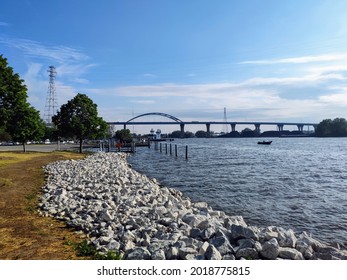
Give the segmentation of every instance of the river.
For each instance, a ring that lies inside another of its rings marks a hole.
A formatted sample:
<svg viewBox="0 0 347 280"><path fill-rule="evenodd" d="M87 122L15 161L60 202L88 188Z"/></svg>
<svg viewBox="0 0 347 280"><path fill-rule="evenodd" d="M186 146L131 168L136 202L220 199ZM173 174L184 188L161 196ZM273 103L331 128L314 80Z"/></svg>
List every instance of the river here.
<svg viewBox="0 0 347 280"><path fill-rule="evenodd" d="M153 148L138 148L136 153L128 158L134 169L150 177L156 178L161 184L178 189L194 201L206 201L213 209L225 211L228 215L242 215L249 225L262 226L274 225L292 229L297 232L307 231L311 233L313 237L328 243L339 243L347 246L347 174L346 170L347 154L347 138L273 138L271 145L257 145L258 138L195 139L178 139L172 142L174 155L174 145L178 145L178 157L165 153L164 142L162 154ZM188 160L185 159L185 145L188 145Z"/></svg>

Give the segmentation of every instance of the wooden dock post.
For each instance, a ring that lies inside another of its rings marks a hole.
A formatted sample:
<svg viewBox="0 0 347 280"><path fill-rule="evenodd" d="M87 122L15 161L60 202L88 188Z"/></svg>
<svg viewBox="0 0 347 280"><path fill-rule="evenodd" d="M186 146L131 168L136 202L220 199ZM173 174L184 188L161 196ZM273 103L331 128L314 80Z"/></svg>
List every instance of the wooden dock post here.
<svg viewBox="0 0 347 280"><path fill-rule="evenodd" d="M166 154L168 154L168 150L167 143L165 143L165 150Z"/></svg>
<svg viewBox="0 0 347 280"><path fill-rule="evenodd" d="M188 159L188 145L186 145L185 158Z"/></svg>
<svg viewBox="0 0 347 280"><path fill-rule="evenodd" d="M175 144L175 155L177 158L177 144Z"/></svg>
<svg viewBox="0 0 347 280"><path fill-rule="evenodd" d="M170 155L172 155L172 144L170 142Z"/></svg>
<svg viewBox="0 0 347 280"><path fill-rule="evenodd" d="M160 152L162 152L162 143L158 144L160 145ZM156 143L158 143L157 141Z"/></svg>

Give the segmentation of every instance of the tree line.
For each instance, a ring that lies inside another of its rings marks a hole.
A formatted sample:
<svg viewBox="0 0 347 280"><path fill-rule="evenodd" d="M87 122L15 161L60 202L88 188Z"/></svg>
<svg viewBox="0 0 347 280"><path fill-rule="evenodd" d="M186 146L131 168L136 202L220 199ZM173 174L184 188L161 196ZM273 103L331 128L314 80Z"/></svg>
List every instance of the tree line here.
<svg viewBox="0 0 347 280"><path fill-rule="evenodd" d="M6 141L10 140L20 142L23 146L23 151L26 152L26 141L41 140L43 136L74 138L79 139L80 149L81 153L83 150L83 141L86 139L95 139L105 137L107 129L107 124L102 118L98 116L97 106L87 95L79 93L71 100L64 104L52 119L54 127L47 127L43 120L41 119L39 111L32 107L28 101L27 88L18 74L13 72L13 68L8 65L7 59L0 55L0 141Z"/></svg>
<svg viewBox="0 0 347 280"><path fill-rule="evenodd" d="M342 118L336 118L332 120L330 119L326 119L320 122L317 127L316 130L316 136L321 137L346 137L347 135L347 123L346 119Z"/></svg>

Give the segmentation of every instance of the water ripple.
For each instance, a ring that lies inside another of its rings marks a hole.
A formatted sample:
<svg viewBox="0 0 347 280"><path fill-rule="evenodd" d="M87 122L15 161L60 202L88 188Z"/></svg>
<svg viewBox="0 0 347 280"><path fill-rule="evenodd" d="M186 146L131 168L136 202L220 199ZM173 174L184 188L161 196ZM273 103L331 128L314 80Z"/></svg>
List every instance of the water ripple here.
<svg viewBox="0 0 347 280"><path fill-rule="evenodd" d="M347 245L347 199L346 186L347 175L345 171L347 155L347 138L331 139L307 138L288 139L284 138L275 138L270 146L256 145L258 139L186 139L175 141L179 145L189 145L189 161L185 161L182 151L178 158L150 149L138 149L137 153L128 159L135 169L151 177L157 178L162 184L179 189L186 195L197 201L207 201L213 208L224 211L229 214L242 215L249 224L260 226L275 225L291 228L297 231L307 231L312 233L315 237L327 242L337 242Z"/></svg>

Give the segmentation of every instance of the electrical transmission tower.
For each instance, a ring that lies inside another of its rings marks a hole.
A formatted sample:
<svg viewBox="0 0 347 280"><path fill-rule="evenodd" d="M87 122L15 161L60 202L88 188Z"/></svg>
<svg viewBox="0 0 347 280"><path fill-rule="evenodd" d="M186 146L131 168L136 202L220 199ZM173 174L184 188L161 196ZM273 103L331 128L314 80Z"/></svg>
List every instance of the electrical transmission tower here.
<svg viewBox="0 0 347 280"><path fill-rule="evenodd" d="M226 109L224 106L224 117L223 122L225 122L225 124L223 124L223 131L226 135L229 131L228 130L227 117L226 113Z"/></svg>
<svg viewBox="0 0 347 280"><path fill-rule="evenodd" d="M47 125L48 126L52 126L52 116L55 115L58 108L56 92L55 83L55 78L57 73L54 66L49 66L49 71L48 69L49 75L49 83L47 95L46 99L44 119Z"/></svg>

